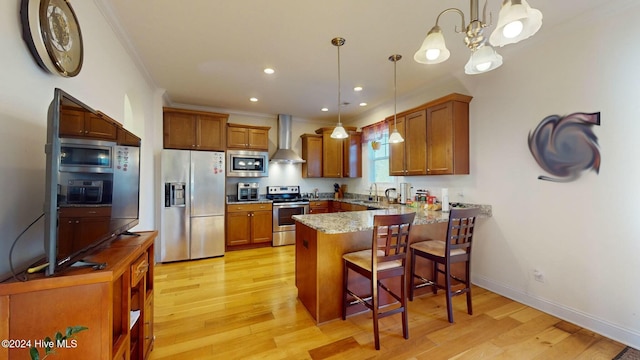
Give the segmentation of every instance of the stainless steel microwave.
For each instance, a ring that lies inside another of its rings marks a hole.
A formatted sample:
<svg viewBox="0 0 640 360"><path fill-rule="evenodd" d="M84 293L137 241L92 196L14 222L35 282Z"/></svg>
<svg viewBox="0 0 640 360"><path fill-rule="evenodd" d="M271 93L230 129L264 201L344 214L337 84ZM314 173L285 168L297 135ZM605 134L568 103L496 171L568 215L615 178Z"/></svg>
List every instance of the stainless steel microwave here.
<svg viewBox="0 0 640 360"><path fill-rule="evenodd" d="M268 168L269 156L267 151L230 150L227 150L226 175L229 177L268 177Z"/></svg>
<svg viewBox="0 0 640 360"><path fill-rule="evenodd" d="M61 139L60 150L59 170L63 172L105 173L113 173L113 152L114 142L96 140L63 138L65 139Z"/></svg>

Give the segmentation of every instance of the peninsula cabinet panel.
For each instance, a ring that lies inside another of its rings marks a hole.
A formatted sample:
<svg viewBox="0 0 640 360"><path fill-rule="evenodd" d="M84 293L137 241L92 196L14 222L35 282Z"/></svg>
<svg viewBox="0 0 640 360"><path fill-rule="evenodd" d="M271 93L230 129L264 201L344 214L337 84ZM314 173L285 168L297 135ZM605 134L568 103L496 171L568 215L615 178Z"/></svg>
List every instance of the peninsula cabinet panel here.
<svg viewBox="0 0 640 360"><path fill-rule="evenodd" d="M264 127L235 124L227 124L227 148L234 149L259 150L268 151L269 143L269 131L270 127Z"/></svg>
<svg viewBox="0 0 640 360"><path fill-rule="evenodd" d="M453 100L427 108L427 169L428 175L436 175L469 174L469 132L468 99Z"/></svg>
<svg viewBox="0 0 640 360"><path fill-rule="evenodd" d="M228 115L224 114L204 112L170 108L164 108L163 134L164 140L164 148L192 150L224 151L226 147L226 131L225 131Z"/></svg>
<svg viewBox="0 0 640 360"><path fill-rule="evenodd" d="M302 178L322 178L323 160L323 139L322 135L310 134L301 134L302 142L302 157L306 162L302 164Z"/></svg>

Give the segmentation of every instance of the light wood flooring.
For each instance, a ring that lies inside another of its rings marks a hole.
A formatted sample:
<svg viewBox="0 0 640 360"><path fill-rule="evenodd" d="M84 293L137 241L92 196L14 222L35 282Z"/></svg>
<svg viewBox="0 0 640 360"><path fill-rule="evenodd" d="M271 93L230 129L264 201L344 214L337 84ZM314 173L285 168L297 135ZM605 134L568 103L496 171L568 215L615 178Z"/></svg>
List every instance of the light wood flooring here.
<svg viewBox="0 0 640 360"><path fill-rule="evenodd" d="M381 319L381 351L374 350L371 315L365 313L317 326L296 295L294 267L294 246L226 252L225 257L157 265L155 279L155 344L151 360L178 359L428 359L611 359L626 346L587 330L478 287L473 288L474 316L467 315L464 296L454 298L456 324L449 324L446 318L445 299L441 292L418 297L408 304L410 339L402 339L400 314Z"/></svg>

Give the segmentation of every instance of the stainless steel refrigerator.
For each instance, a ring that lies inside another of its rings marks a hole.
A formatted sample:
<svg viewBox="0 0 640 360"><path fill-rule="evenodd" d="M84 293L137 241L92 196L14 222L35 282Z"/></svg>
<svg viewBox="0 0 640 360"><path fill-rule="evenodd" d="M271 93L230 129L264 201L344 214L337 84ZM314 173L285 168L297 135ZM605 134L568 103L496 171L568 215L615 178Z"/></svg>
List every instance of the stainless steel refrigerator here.
<svg viewBox="0 0 640 360"><path fill-rule="evenodd" d="M162 180L164 187L164 198L162 222L162 229L160 237L159 262L166 262L204 258L224 255L225 243L225 159L224 152L195 151L181 150L162 150Z"/></svg>

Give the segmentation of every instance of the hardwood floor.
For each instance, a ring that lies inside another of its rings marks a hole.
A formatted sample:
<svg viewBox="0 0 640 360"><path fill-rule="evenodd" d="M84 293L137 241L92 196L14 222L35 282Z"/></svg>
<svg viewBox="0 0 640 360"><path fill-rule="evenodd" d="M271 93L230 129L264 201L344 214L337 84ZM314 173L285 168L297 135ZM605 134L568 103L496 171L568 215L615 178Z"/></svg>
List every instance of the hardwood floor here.
<svg viewBox="0 0 640 360"><path fill-rule="evenodd" d="M624 345L478 287L473 288L474 316L468 316L464 297L454 298L456 324L448 324L444 295L422 295L409 304L409 340L403 339L399 314L380 320L381 351L374 350L371 315L366 313L316 326L307 311L296 298L293 246L227 252L222 258L157 265L155 275L155 344L151 360L179 359L405 359L611 359L623 349Z"/></svg>

